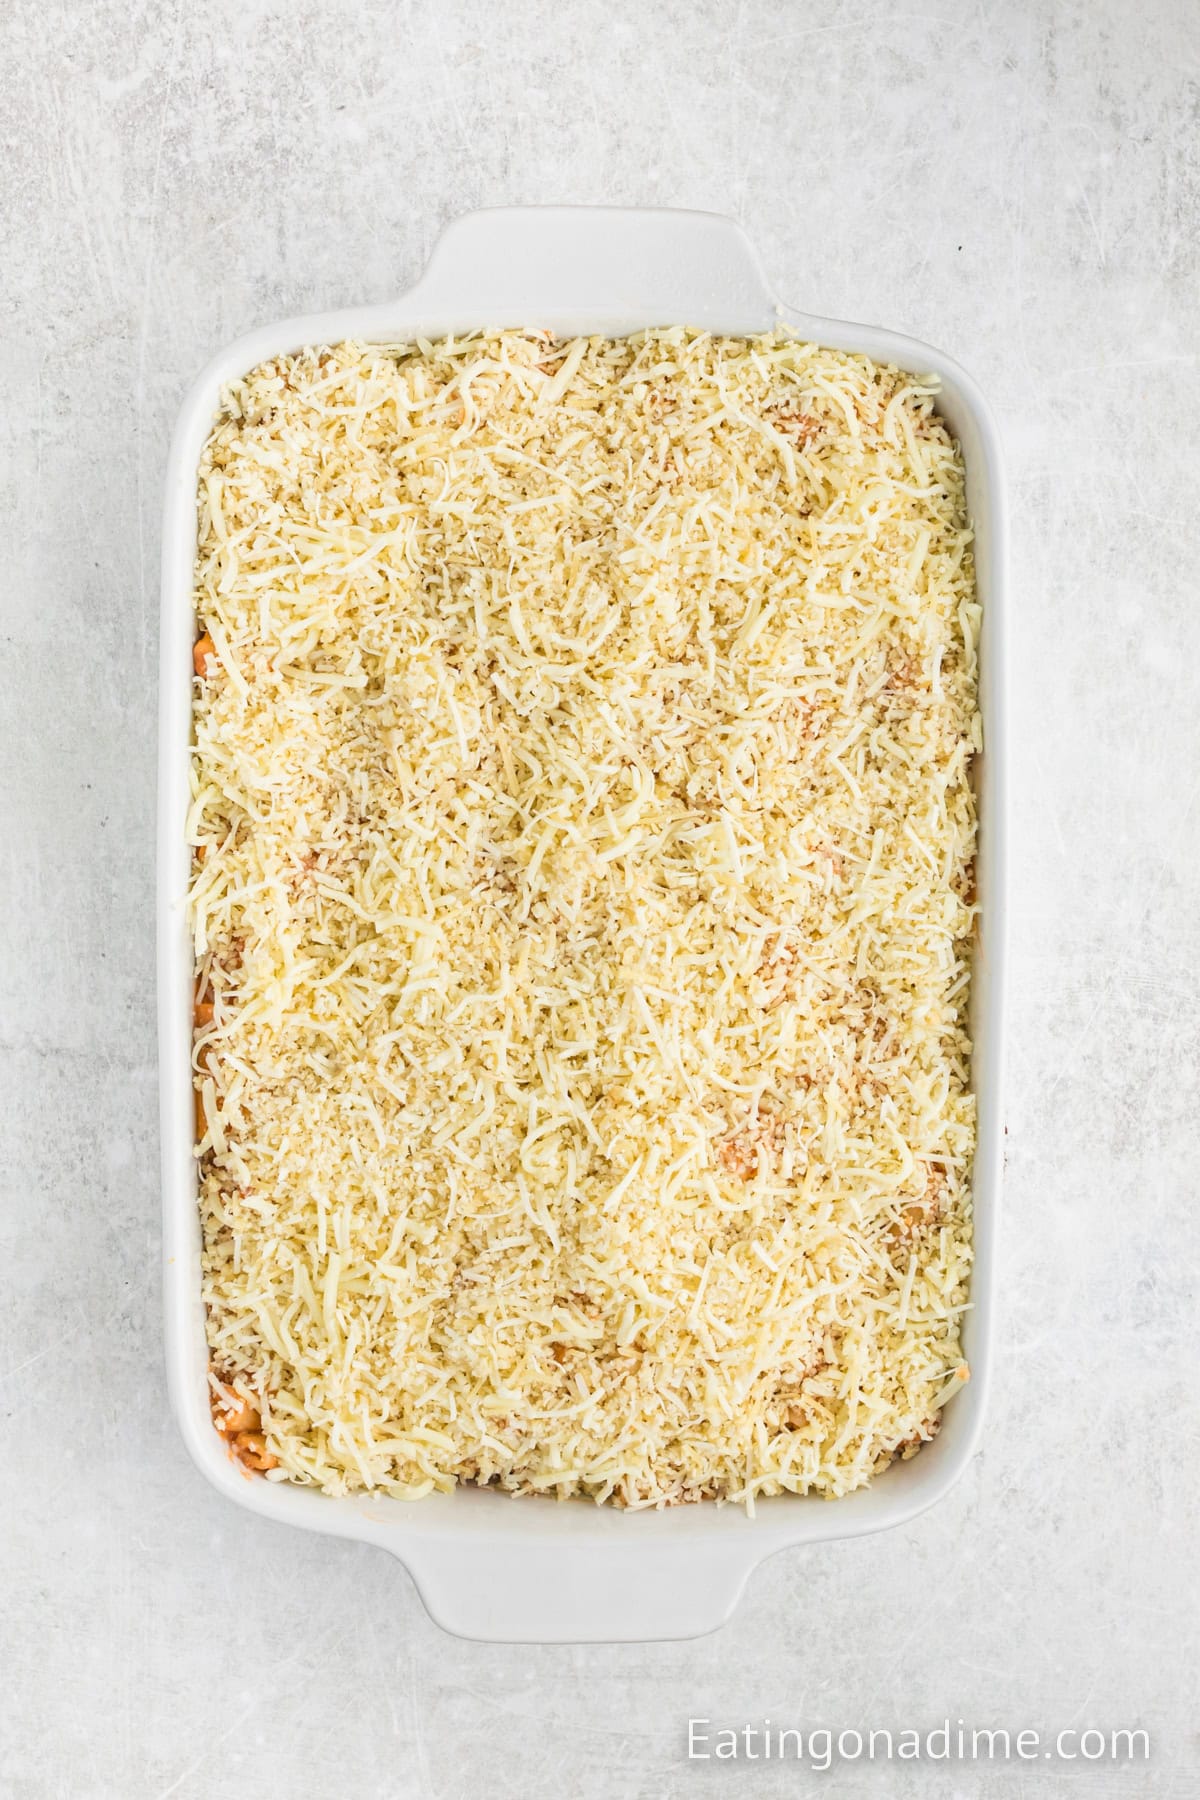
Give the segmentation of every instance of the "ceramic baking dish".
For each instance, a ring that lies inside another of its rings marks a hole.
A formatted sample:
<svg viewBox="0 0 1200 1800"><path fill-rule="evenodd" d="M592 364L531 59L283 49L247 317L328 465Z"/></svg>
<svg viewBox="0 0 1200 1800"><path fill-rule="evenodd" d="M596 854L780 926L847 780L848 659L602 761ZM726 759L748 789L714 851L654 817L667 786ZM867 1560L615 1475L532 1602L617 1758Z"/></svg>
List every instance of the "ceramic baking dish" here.
<svg viewBox="0 0 1200 1800"><path fill-rule="evenodd" d="M939 351L891 332L814 316L777 302L748 238L733 220L699 212L594 208L493 209L464 216L444 230L417 285L391 302L268 325L237 341L213 360L187 395L171 449L165 509L161 642L158 941L166 1340L170 1393L187 1446L205 1475L227 1497L265 1518L376 1544L406 1564L432 1617L453 1633L478 1639L532 1641L641 1640L689 1637L714 1629L729 1615L750 1572L764 1557L789 1546L854 1536L909 1521L947 1492L978 1447L991 1361L996 1228L1001 1158L1005 764L1003 673L1004 504L996 430L973 380ZM819 343L941 378L940 408L963 449L983 611L980 688L987 750L979 761L981 938L972 993L979 1128L974 1180L976 1265L963 1337L973 1379L945 1410L943 1430L928 1448L845 1500L781 1497L760 1502L753 1519L738 1508L707 1505L640 1513L467 1489L410 1503L384 1498L341 1498L241 1474L212 1427L208 1402L191 1078L192 958L184 909L190 858L185 840L190 730L197 465L224 383L272 355L345 338L393 342L478 327L539 326L564 334L624 334L643 327L682 323L726 334L758 334L782 321Z"/></svg>

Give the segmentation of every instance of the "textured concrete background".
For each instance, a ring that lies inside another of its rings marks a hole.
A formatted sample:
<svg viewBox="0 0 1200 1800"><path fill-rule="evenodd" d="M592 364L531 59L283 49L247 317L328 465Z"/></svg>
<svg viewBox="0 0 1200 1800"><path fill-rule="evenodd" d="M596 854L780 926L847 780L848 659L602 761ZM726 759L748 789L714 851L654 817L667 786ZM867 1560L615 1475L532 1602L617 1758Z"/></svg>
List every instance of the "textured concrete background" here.
<svg viewBox="0 0 1200 1800"><path fill-rule="evenodd" d="M707 1795L1200 1795L1195 1531L1200 1460L1194 1291L1200 1070L1199 481L1200 12L1192 0L920 0L456 1L7 2L0 10L2 404L0 934L2 1382L0 1792L17 1800L478 1795L534 1800ZM741 215L782 295L817 311L877 321L937 342L972 368L994 400L1007 443L1014 501L1014 958L1002 1356L986 1451L951 1499L904 1531L783 1556L762 1567L730 1627L689 1646L514 1650L460 1644L429 1623L402 1568L381 1553L261 1524L210 1493L187 1461L167 1411L160 1356L151 877L158 524L165 444L185 384L214 349L254 324L304 310L384 298L413 280L441 221L478 203L560 200L691 204ZM687 1716L806 1725L1149 1726L1152 1769L1042 1763L991 1769L842 1766L829 1774L684 1761Z"/></svg>

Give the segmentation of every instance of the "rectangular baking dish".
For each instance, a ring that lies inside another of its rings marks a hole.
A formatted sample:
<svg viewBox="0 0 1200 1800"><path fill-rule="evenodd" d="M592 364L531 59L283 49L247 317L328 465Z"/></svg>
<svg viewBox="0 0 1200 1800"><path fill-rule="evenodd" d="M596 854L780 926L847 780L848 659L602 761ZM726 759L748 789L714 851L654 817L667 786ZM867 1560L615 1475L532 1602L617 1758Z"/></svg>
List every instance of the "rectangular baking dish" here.
<svg viewBox="0 0 1200 1800"><path fill-rule="evenodd" d="M225 1496L268 1519L377 1544L406 1564L430 1613L447 1630L469 1638L502 1641L654 1640L702 1635L728 1618L751 1570L766 1556L789 1546L854 1536L908 1522L948 1492L978 1447L992 1358L995 1251L1003 1134L1001 1108L1005 904L1004 503L997 436L983 399L967 374L936 349L887 331L813 316L776 301L747 236L733 220L695 211L554 207L497 209L465 215L442 232L419 283L394 301L265 326L231 345L210 363L184 400L169 459L163 543L158 842L158 953L166 1352L171 1398L187 1447L204 1474ZM578 1500L561 1504L468 1489L408 1503L384 1497L341 1498L245 1475L228 1457L209 1414L190 1062L193 969L185 906L191 856L185 841L189 778L197 467L225 383L273 355L349 338L393 342L484 327L546 326L561 334L622 335L645 327L679 323L744 336L785 323L820 345L856 352L941 380L940 410L963 447L983 615L980 668L986 751L979 760L981 934L973 984L974 1075L979 1119L974 1179L976 1263L963 1339L973 1378L946 1409L942 1432L921 1454L840 1501L787 1496L760 1502L753 1519L738 1508L707 1505L632 1514Z"/></svg>

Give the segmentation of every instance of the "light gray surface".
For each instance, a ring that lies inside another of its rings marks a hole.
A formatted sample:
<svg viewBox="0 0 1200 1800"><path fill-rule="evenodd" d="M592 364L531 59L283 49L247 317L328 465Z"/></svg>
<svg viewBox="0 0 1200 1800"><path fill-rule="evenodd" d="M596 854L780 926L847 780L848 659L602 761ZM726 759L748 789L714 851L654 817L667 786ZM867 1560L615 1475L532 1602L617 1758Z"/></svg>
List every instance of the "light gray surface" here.
<svg viewBox="0 0 1200 1800"><path fill-rule="evenodd" d="M966 4L546 3L64 5L12 0L0 17L1 301L7 325L0 459L2 604L0 1052L3 1458L0 1600L9 1652L0 1689L0 1793L22 1800L372 1796L655 1797L706 1794L1200 1794L1194 1532L1200 1471L1194 1312L1200 1047L1199 807L1200 731L1197 294L1200 289L1200 15L1189 0ZM185 382L221 342L272 316L384 297L414 277L440 221L474 204L547 200L687 203L740 214L781 294L816 311L877 321L931 339L967 363L992 396L1007 443L1013 500L1014 847L1012 1041L1002 1357L986 1451L951 1500L900 1533L778 1558L761 1569L727 1630L690 1646L517 1651L461 1645L429 1624L402 1569L377 1552L267 1527L210 1494L187 1462L167 1414L160 1366L151 867L158 512L166 437ZM790 1767L685 1763L687 1717L806 1726L1149 1726L1153 1765L843 1766L822 1779Z"/></svg>

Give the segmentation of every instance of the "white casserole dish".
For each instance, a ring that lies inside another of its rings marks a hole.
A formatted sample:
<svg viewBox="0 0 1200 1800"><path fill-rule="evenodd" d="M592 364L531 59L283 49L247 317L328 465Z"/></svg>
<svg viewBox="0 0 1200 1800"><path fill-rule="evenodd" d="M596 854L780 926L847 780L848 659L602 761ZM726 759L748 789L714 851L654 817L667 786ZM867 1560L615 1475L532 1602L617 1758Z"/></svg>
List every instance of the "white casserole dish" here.
<svg viewBox="0 0 1200 1800"><path fill-rule="evenodd" d="M378 1544L405 1562L433 1618L462 1637L504 1641L651 1640L699 1635L723 1623L756 1563L786 1546L854 1536L906 1522L946 1494L978 1447L991 1361L996 1231L1003 1134L1001 1107L1005 835L1003 663L1004 502L996 431L974 381L940 352L891 332L812 316L776 302L748 238L733 220L699 212L586 208L493 209L464 216L445 229L417 286L390 303L286 321L241 338L209 363L184 402L170 454L165 508L161 639L158 936L166 1351L171 1397L189 1452L220 1492L266 1518ZM974 1181L976 1265L963 1339L973 1379L945 1410L943 1431L922 1453L840 1502L787 1496L760 1502L756 1516L712 1505L630 1514L580 1501L556 1504L468 1489L411 1503L362 1496L343 1499L242 1474L212 1426L208 1400L191 1075L193 968L185 905L191 857L185 841L190 735L197 466L225 382L275 354L337 340L398 341L485 326L547 326L560 333L621 335L643 327L681 323L739 336L761 332L783 321L816 342L941 378L940 408L963 448L983 615L980 688L987 750L979 762L981 936L972 990L979 1125Z"/></svg>

